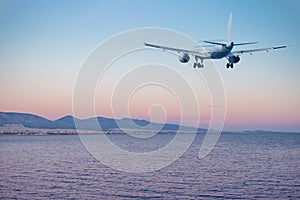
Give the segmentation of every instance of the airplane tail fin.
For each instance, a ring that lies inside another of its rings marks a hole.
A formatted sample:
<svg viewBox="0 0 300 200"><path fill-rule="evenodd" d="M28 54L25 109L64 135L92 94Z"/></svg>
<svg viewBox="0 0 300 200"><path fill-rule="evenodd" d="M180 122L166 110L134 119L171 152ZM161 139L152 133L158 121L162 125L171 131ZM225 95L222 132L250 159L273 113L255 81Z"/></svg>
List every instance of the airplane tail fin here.
<svg viewBox="0 0 300 200"><path fill-rule="evenodd" d="M230 12L229 17L227 28L227 41L229 45L231 42L231 34L232 30L231 32L232 28L232 12L231 14Z"/></svg>

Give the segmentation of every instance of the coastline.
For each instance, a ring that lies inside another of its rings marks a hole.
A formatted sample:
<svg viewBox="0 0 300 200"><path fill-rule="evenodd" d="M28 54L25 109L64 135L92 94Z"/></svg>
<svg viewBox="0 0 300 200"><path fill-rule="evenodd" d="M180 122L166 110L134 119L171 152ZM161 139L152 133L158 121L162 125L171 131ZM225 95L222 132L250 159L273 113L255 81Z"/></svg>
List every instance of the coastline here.
<svg viewBox="0 0 300 200"><path fill-rule="evenodd" d="M32 135L30 136L53 135L77 135L82 134L86 135L93 134L126 134L126 132L129 132L137 134L143 134L151 132L152 133L156 133L156 131L142 130L127 129L123 130L119 129L113 129L105 131L97 130L88 130L66 129L50 129L32 128L24 127L23 125L19 124L9 124L11 125L7 125L0 127L0 136L10 136L16 135L23 136ZM159 133L177 133L177 131L175 130L160 130ZM191 131L185 131L182 133L188 133Z"/></svg>

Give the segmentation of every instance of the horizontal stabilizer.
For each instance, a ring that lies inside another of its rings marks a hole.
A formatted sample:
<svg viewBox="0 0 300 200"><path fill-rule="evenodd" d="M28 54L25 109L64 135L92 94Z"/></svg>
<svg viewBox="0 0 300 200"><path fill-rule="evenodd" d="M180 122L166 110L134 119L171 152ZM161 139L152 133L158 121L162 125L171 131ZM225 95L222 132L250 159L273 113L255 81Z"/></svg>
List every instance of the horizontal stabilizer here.
<svg viewBox="0 0 300 200"><path fill-rule="evenodd" d="M257 44L259 42L246 42L244 43L240 43L234 44L235 46L246 45Z"/></svg>
<svg viewBox="0 0 300 200"><path fill-rule="evenodd" d="M202 48L209 47L207 48L211 47L214 47L214 45L210 44L206 44L208 45L197 45L193 47L196 48Z"/></svg>
<svg viewBox="0 0 300 200"><path fill-rule="evenodd" d="M226 43L222 43L211 41L202 41L209 44L219 45L224 46L226 46Z"/></svg>
<svg viewBox="0 0 300 200"><path fill-rule="evenodd" d="M273 47L273 49L275 49L286 48L288 46L286 45L281 45L283 46Z"/></svg>

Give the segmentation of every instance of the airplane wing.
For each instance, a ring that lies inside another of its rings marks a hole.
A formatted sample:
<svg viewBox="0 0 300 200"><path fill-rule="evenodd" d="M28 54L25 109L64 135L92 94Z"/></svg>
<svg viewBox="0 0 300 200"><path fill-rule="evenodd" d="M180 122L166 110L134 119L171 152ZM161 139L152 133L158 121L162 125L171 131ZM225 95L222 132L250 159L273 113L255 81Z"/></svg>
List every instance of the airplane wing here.
<svg viewBox="0 0 300 200"><path fill-rule="evenodd" d="M192 56L196 56L202 59L204 59L208 58L205 53L205 52L189 50L176 48L163 46L162 46L148 43L144 43L145 45L146 46L160 49L165 50L176 52L179 54L180 53L184 53L188 54Z"/></svg>
<svg viewBox="0 0 300 200"><path fill-rule="evenodd" d="M234 51L230 52L235 55L240 55L245 53L249 53L251 54L255 52L264 51L269 52L267 51L274 50L282 48L286 48L288 46L284 45L283 46L279 46L266 48L252 49L246 50Z"/></svg>

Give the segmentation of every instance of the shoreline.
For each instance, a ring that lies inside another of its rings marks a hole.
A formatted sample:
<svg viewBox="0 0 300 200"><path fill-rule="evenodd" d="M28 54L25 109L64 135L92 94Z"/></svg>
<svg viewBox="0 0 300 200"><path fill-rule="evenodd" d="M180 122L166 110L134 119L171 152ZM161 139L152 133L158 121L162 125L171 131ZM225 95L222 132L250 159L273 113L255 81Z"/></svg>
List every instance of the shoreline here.
<svg viewBox="0 0 300 200"><path fill-rule="evenodd" d="M59 129L29 128L19 124L14 124L12 125L0 126L0 136L32 136L55 135L87 135L110 134L147 134L154 134L152 135L159 134L177 134L179 130L153 130L131 129L112 129L103 131L101 130L93 130L63 129ZM300 132L278 131L257 130L237 131L227 131L223 130L221 134L232 133L245 133L243 134L256 133L256 134L265 133L275 134L278 133L291 133L300 134ZM197 134L206 134L208 130L197 130ZM181 133L195 133L194 131L182 130Z"/></svg>
<svg viewBox="0 0 300 200"><path fill-rule="evenodd" d="M88 135L109 134L125 134L129 133L140 134L145 134L149 133L153 134L157 134L157 131L143 130L126 129L124 130L118 129L114 129L105 131L97 130L88 130L66 129L47 129L33 128L29 128L22 126L8 126L4 127L0 127L0 136L33 136L54 135ZM175 130L160 130L159 133L171 133L175 134L179 131ZM182 131L182 133L191 133L191 131ZM204 131L197 131L197 133L204 133Z"/></svg>

